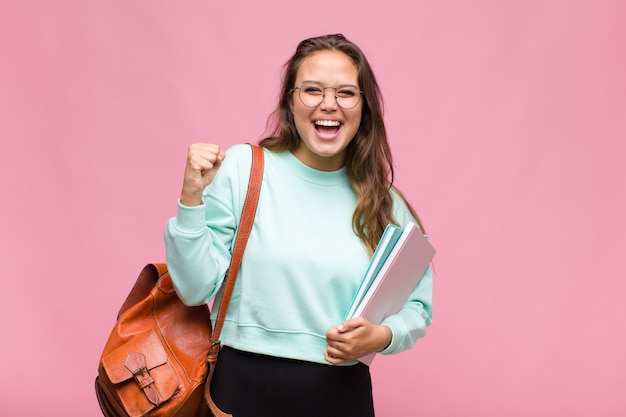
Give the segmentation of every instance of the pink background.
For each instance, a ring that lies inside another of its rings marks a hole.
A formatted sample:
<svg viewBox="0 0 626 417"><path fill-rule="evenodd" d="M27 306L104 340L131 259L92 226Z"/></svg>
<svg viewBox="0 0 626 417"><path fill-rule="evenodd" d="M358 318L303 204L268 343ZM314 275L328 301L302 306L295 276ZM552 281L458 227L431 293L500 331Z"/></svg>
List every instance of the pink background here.
<svg viewBox="0 0 626 417"><path fill-rule="evenodd" d="M3 270L0 297L0 415L95 416L100 414L92 386L100 353L121 304L144 263L164 260L163 225L175 212L188 143L203 140L229 145L259 139L276 99L280 67L303 37L340 31L363 47L375 70L387 101L386 118L397 165L397 182L418 209L437 248L434 326L412 351L393 357L379 357L372 366L377 416L626 416L625 257L626 245L626 3L622 1L524 1L466 0L362 2L226 1L67 1L0 0L0 178L2 191L0 249Z"/></svg>

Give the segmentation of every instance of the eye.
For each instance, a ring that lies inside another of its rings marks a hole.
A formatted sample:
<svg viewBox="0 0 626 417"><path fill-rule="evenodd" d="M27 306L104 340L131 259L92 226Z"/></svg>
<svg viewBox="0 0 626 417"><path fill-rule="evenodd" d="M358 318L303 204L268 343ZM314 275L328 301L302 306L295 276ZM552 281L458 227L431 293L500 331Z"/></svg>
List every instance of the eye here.
<svg viewBox="0 0 626 417"><path fill-rule="evenodd" d="M337 96L339 97L348 98L353 97L358 94L357 90L348 88L343 88L337 91Z"/></svg>
<svg viewBox="0 0 626 417"><path fill-rule="evenodd" d="M303 85L301 89L307 94L314 95L323 95L323 91L321 87L316 86L312 85Z"/></svg>

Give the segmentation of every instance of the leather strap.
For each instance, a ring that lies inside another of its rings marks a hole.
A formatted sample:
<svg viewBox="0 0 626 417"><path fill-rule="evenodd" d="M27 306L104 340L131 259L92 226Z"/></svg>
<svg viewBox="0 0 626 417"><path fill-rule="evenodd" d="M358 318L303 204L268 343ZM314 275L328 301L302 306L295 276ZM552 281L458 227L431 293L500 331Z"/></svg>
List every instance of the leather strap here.
<svg viewBox="0 0 626 417"><path fill-rule="evenodd" d="M225 278L224 289L211 339L211 347L207 355L208 375L205 384L205 400L215 417L233 417L221 411L213 401L210 392L210 386L221 345L219 338L230 301L247 242L250 234L256 213L263 176L264 157L263 151L258 145L250 145L252 149L252 163L248 188L234 245L230 264Z"/></svg>
<svg viewBox="0 0 626 417"><path fill-rule="evenodd" d="M132 374L134 379L138 386L144 393L146 397L153 405L158 406L162 401L160 394L155 385L155 382L147 368L145 355L138 352L130 352L125 361L125 366Z"/></svg>

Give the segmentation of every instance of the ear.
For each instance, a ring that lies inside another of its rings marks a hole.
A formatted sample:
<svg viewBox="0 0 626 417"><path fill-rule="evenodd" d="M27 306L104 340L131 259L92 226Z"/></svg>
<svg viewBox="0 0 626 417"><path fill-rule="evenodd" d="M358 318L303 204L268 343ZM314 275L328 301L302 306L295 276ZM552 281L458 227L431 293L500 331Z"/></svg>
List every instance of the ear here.
<svg viewBox="0 0 626 417"><path fill-rule="evenodd" d="M294 110L293 95L290 95L288 99L288 102L291 113L293 114Z"/></svg>

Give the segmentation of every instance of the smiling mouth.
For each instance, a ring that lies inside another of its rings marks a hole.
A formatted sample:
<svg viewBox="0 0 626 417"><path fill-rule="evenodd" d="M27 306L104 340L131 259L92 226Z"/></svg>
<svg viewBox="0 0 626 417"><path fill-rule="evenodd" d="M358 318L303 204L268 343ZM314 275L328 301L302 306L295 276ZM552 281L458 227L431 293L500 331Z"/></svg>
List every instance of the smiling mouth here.
<svg viewBox="0 0 626 417"><path fill-rule="evenodd" d="M319 132L325 134L332 134L336 133L339 129L341 125L340 121L332 120L318 120L314 122L315 129Z"/></svg>

